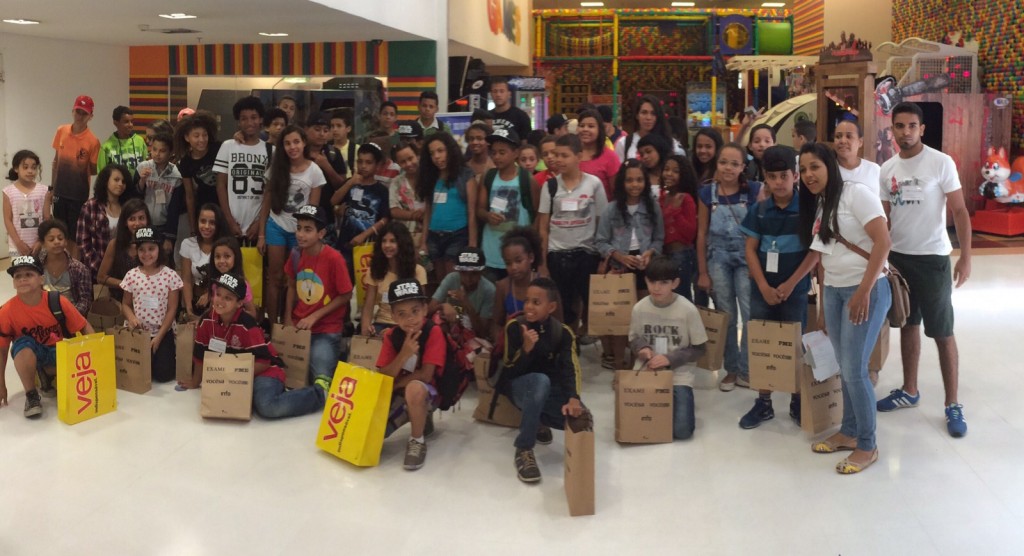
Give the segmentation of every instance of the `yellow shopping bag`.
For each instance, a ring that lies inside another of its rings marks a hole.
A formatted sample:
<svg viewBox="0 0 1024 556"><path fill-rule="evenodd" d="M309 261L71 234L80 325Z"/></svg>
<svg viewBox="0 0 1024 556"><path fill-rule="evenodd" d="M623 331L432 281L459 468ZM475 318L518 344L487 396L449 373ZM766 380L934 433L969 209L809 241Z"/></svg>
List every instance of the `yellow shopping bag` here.
<svg viewBox="0 0 1024 556"><path fill-rule="evenodd" d="M319 448L341 459L358 466L374 466L379 463L387 422L394 378L384 374L341 362L336 369L321 421L316 442Z"/></svg>
<svg viewBox="0 0 1024 556"><path fill-rule="evenodd" d="M256 247L242 247L241 249L244 275L250 286L252 291L254 305L262 307L263 279L263 256Z"/></svg>
<svg viewBox="0 0 1024 556"><path fill-rule="evenodd" d="M362 307L364 301L366 288L365 283L369 273L374 244L372 242L353 247L353 274L355 277L355 285L357 306ZM371 302L375 303L375 299Z"/></svg>
<svg viewBox="0 0 1024 556"><path fill-rule="evenodd" d="M57 368L57 389L58 417L62 422L72 425L113 411L117 408L116 395L116 378L114 344L114 337L103 333L87 335L59 341L56 346Z"/></svg>

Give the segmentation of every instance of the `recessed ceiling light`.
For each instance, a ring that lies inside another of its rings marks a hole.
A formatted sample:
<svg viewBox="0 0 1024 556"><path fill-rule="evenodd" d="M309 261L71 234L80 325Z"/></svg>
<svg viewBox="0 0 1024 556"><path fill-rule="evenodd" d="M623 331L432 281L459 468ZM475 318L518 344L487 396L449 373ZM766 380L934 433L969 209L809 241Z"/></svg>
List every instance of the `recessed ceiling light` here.
<svg viewBox="0 0 1024 556"><path fill-rule="evenodd" d="M4 19L3 22L12 24L23 25L37 25L41 22L35 20L19 19Z"/></svg>
<svg viewBox="0 0 1024 556"><path fill-rule="evenodd" d="M261 32L257 33L261 36L268 37L285 37L290 35L287 33L276 33Z"/></svg>
<svg viewBox="0 0 1024 556"><path fill-rule="evenodd" d="M198 16L182 13L172 13L170 14L159 14L159 17L169 19L175 20L182 19L192 19Z"/></svg>
<svg viewBox="0 0 1024 556"><path fill-rule="evenodd" d="M762 5L763 8L780 8L785 7L786 4L783 2L764 2Z"/></svg>
<svg viewBox="0 0 1024 556"><path fill-rule="evenodd" d="M696 3L692 2L672 2L671 5L673 7L694 7Z"/></svg>
<svg viewBox="0 0 1024 556"><path fill-rule="evenodd" d="M583 7L604 7L604 2L580 2L580 6Z"/></svg>

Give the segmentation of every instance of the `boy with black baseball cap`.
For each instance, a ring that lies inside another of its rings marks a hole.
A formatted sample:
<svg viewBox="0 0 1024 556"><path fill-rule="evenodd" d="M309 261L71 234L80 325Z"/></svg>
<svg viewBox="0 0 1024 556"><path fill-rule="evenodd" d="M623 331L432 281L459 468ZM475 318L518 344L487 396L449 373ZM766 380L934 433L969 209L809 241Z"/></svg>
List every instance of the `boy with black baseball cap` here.
<svg viewBox="0 0 1024 556"><path fill-rule="evenodd" d="M489 337L491 329L491 322L495 293L495 285L483 275L486 259L483 251L474 247L464 247L458 256L454 272L450 273L441 281L430 302L430 313L440 308L446 320L452 323L459 322L463 327L474 331L477 336Z"/></svg>
<svg viewBox="0 0 1024 556"><path fill-rule="evenodd" d="M42 415L40 393L36 388L36 377L38 373L44 392L51 398L56 392L48 386L56 367L56 344L65 337L79 332L93 334L92 328L69 300L55 292L43 292L43 266L32 254L14 258L8 271L17 294L0 307L0 363L6 368L8 348L14 359L15 368L26 393L24 417L35 418ZM8 401L5 372L0 372L0 406L7 405ZM50 296L59 301L59 316L50 306L56 307Z"/></svg>

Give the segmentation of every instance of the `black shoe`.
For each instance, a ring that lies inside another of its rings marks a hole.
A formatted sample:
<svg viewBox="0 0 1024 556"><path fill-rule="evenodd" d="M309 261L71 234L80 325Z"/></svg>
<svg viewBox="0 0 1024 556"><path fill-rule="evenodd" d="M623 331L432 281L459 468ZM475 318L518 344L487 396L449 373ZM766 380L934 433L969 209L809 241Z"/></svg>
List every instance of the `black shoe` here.
<svg viewBox="0 0 1024 556"><path fill-rule="evenodd" d="M429 437L434 433L435 429L433 417L433 412L428 413L428 414L424 428L424 437Z"/></svg>
<svg viewBox="0 0 1024 556"><path fill-rule="evenodd" d="M799 395L793 395L791 399L789 415L799 426L801 423L801 399Z"/></svg>
<svg viewBox="0 0 1024 556"><path fill-rule="evenodd" d="M39 393L35 390L26 393L26 401L24 411L24 416L27 418L37 418L42 415L43 411Z"/></svg>
<svg viewBox="0 0 1024 556"><path fill-rule="evenodd" d="M774 418L774 412L771 400L758 397L752 409L745 414L739 422L739 426L744 429L752 429L758 427L762 422L770 420Z"/></svg>
<svg viewBox="0 0 1024 556"><path fill-rule="evenodd" d="M551 428L546 426L541 425L538 430L536 436L536 443L543 445L549 445L553 440L553 436Z"/></svg>
<svg viewBox="0 0 1024 556"><path fill-rule="evenodd" d="M54 387L55 377L50 376L42 369L37 369L38 381L39 385L37 389L41 396L47 398L55 398L57 394L55 386Z"/></svg>
<svg viewBox="0 0 1024 556"><path fill-rule="evenodd" d="M535 456L532 449L517 449L515 457L515 464L517 469L519 481L530 483L539 482L541 479L541 474L536 462Z"/></svg>

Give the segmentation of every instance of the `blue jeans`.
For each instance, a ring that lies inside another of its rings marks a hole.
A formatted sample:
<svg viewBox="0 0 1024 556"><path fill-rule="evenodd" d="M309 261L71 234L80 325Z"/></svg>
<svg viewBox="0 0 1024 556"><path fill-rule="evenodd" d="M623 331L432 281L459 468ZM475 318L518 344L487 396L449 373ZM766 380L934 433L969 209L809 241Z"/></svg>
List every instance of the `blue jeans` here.
<svg viewBox="0 0 1024 556"><path fill-rule="evenodd" d="M751 298L749 272L743 252L730 250L714 249L707 262L708 273L712 281L712 297L716 309L728 313L730 317L725 340L724 367L727 372L737 374L744 379L749 379L748 358L746 340ZM737 309L741 318L743 342L739 342L737 323Z"/></svg>
<svg viewBox="0 0 1024 556"><path fill-rule="evenodd" d="M311 334L310 359L308 383L312 384L316 377L322 375L332 379L338 363L341 347L342 332L335 333L319 333Z"/></svg>
<svg viewBox="0 0 1024 556"><path fill-rule="evenodd" d="M673 387L673 437L677 440L683 440L691 438L695 429L695 408L693 390L690 386L677 385Z"/></svg>
<svg viewBox="0 0 1024 556"><path fill-rule="evenodd" d="M510 381L511 400L523 413L517 437L514 444L517 449L533 449L536 443L537 430L541 424L560 430L564 428L565 418L562 414L562 408L569 400L569 395L563 392L559 386L551 383L549 375L537 372L522 375Z"/></svg>
<svg viewBox="0 0 1024 556"><path fill-rule="evenodd" d="M694 276L697 268L695 250L691 248L687 248L669 254L671 259L678 269L678 276L681 282L674 292L684 297L692 302L694 298L692 290L692 286L696 281Z"/></svg>
<svg viewBox="0 0 1024 556"><path fill-rule="evenodd" d="M261 376L257 376L254 381L253 392L253 407L257 414L266 419L273 419L298 416L324 410L325 395L321 388L312 386L286 391L284 382L276 378Z"/></svg>
<svg viewBox="0 0 1024 556"><path fill-rule="evenodd" d="M749 318L756 320L766 320L786 322L800 322L804 330L807 326L806 320L808 311L808 296L806 291L794 291L786 301L776 305L769 305L764 299L755 282L750 280L750 301Z"/></svg>
<svg viewBox="0 0 1024 556"><path fill-rule="evenodd" d="M826 327L839 364L843 393L843 417L840 433L856 439L858 449L868 451L874 450L876 446L876 398L869 377L867 363L885 321L891 302L891 291L887 279L878 279L872 289L870 296L868 318L863 324L855 325L849 321L848 304L858 286L844 287L825 286L824 294Z"/></svg>

